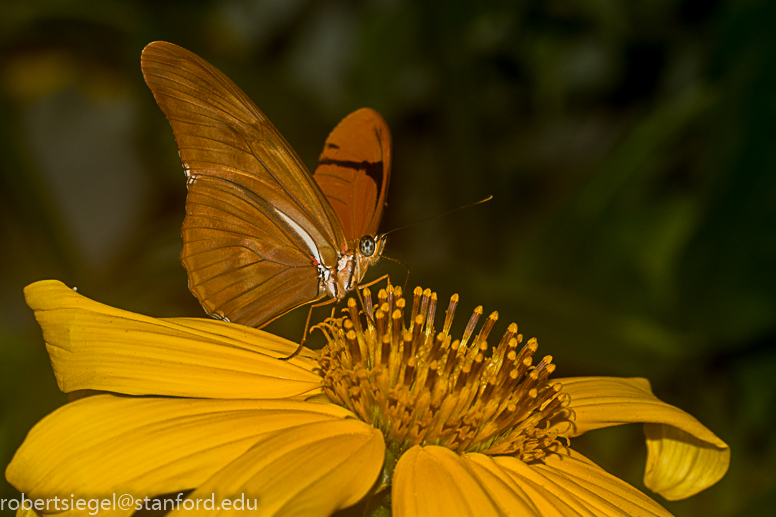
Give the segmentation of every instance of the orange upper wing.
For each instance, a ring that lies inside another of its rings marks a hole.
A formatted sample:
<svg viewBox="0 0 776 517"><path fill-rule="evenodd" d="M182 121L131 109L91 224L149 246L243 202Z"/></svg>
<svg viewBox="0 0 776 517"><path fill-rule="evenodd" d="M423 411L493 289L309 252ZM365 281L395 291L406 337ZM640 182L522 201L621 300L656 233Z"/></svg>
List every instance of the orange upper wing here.
<svg viewBox="0 0 776 517"><path fill-rule="evenodd" d="M327 139L316 170L313 176L330 202L342 226L345 235L348 240L359 239L366 235L374 236L377 231L384 207L390 178L391 156L391 135L386 123L378 113L368 108L362 108L350 114L337 125Z"/></svg>
<svg viewBox="0 0 776 517"><path fill-rule="evenodd" d="M153 42L142 53L142 70L157 102L171 123L188 181L186 216L182 227L183 247L181 259L188 272L190 288L209 314L247 325L259 327L290 310L320 297L317 262L330 266L336 266L338 253L347 248L344 232L337 216L321 190L299 158L270 122L237 86L217 69L189 51L166 42Z"/></svg>

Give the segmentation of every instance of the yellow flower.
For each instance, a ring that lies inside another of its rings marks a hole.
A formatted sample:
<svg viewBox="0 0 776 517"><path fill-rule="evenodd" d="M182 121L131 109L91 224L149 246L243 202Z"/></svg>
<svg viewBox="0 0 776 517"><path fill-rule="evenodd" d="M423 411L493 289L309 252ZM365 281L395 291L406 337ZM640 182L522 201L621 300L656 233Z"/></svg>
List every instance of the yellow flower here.
<svg viewBox="0 0 776 517"><path fill-rule="evenodd" d="M375 308L367 291L362 313L350 299L347 319L328 319L321 327L329 341L320 355L307 349L289 361L277 360L292 353L297 345L261 331L220 321L189 318L156 319L105 306L85 298L55 280L30 284L24 294L40 325L62 391L95 390L109 392L70 402L34 426L5 472L9 482L31 499L66 497L104 498L125 493L141 498L192 490L188 498L257 498L260 515L325 516L372 496L374 500L389 492L394 516L584 515L611 516L670 515L661 506L636 489L608 473L568 446L569 440L592 429L644 421L648 452L645 485L670 500L688 497L717 482L728 469L729 447L690 415L657 399L644 379L590 377L547 380L554 368L549 355L534 365L535 339L524 344L513 323L488 357L486 339L497 317L494 312L474 334L481 307L474 312L461 340L452 340L449 332L458 297L452 298L440 333L433 329L437 298L429 291L416 290L405 326L405 302L398 288L380 291Z"/></svg>

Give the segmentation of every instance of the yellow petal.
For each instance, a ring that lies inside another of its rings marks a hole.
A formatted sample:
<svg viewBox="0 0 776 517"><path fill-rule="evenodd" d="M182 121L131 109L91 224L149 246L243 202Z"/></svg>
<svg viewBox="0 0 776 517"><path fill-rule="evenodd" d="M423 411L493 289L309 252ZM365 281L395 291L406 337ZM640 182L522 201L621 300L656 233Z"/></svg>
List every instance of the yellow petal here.
<svg viewBox="0 0 776 517"><path fill-rule="evenodd" d="M628 517L671 517L669 513L654 501L630 485L606 472L583 456L570 450L560 454L550 454L545 458L545 462L529 465L513 457L502 456L494 457L494 461L508 475L526 491L543 517L563 516Z"/></svg>
<svg viewBox="0 0 776 517"><path fill-rule="evenodd" d="M680 428L704 441L724 449L728 446L693 417L680 409L661 401L652 393L649 382L642 378L593 377L556 378L563 386L563 391L569 394L571 398L569 409L573 410L575 416L569 436L577 436L594 429L629 423L660 423Z"/></svg>
<svg viewBox="0 0 776 517"><path fill-rule="evenodd" d="M187 497L193 503L200 499L200 510L189 509L184 505L169 515L172 517L223 514L233 515L236 509L259 516L287 516L324 517L358 502L369 492L381 470L385 452L383 438L378 430L358 420L350 419L308 424L269 435L227 466ZM212 497L222 512L208 510L203 503ZM223 507L223 499L228 499L233 503L230 510ZM234 500L240 500L239 507L234 505Z"/></svg>
<svg viewBox="0 0 776 517"><path fill-rule="evenodd" d="M596 515L571 498L567 493L548 480L530 466L511 456L497 456L492 459L501 468L503 472L522 488L524 492L538 510L541 517L577 517L581 516L592 517Z"/></svg>
<svg viewBox="0 0 776 517"><path fill-rule="evenodd" d="M430 516L463 517L475 515L482 517L506 515L484 487L478 477L471 472L462 458L447 448L438 446L413 446L402 455L394 470L392 494L392 508L394 517L423 517Z"/></svg>
<svg viewBox="0 0 776 517"><path fill-rule="evenodd" d="M497 465L491 457L478 453L472 453L462 455L467 467L478 479L483 487L497 504L504 515L526 517L542 517L542 514L520 485L518 484Z"/></svg>
<svg viewBox="0 0 776 517"><path fill-rule="evenodd" d="M333 404L325 405L286 400L216 400L120 397L112 395L96 395L67 404L42 420L32 429L7 468L6 477L11 484L30 498L46 498L68 496L101 498L126 493L138 497L152 496L195 488L223 467L248 450L266 434L313 422L340 421L351 413Z"/></svg>
<svg viewBox="0 0 776 517"><path fill-rule="evenodd" d="M716 483L723 477L729 467L730 453L729 448L719 449L675 427L662 424L645 424L644 429L647 439L648 455L644 478L644 482L647 487L669 500L677 500L689 497Z"/></svg>
<svg viewBox="0 0 776 517"><path fill-rule="evenodd" d="M229 324L219 320L204 318L166 318L162 320L173 322L177 324L201 331L207 334L214 334L241 343L247 343L261 353L269 354L273 357L286 357L295 351L298 345L278 336L243 325L235 324ZM289 362L301 364L308 369L317 368L318 353L302 346L302 350ZM261 348L256 348L252 343L261 342ZM296 357L300 360L295 361Z"/></svg>
<svg viewBox="0 0 776 517"><path fill-rule="evenodd" d="M634 487L605 471L578 452L565 448L563 454L552 454L547 457L544 464L539 464L532 466L548 479L580 501L597 515L617 516L648 517L658 516L669 517L671 514L655 501Z"/></svg>
<svg viewBox="0 0 776 517"><path fill-rule="evenodd" d="M644 480L646 486L670 500L682 499L695 494L719 481L728 469L730 458L730 447L696 419L680 409L661 401L655 397L647 380L639 378L582 377L576 378L557 379L571 397L570 408L575 417L571 428L566 434L570 436L576 436L593 429L629 423L644 423L647 436L648 456Z"/></svg>
<svg viewBox="0 0 776 517"><path fill-rule="evenodd" d="M25 289L25 297L43 330L43 335L60 389L66 392L87 389L138 395L156 395L211 398L281 398L313 393L320 388L320 377L311 371L316 363L308 357L297 357L288 362L276 359L293 353L297 345L262 331L224 322L186 318L172 319L156 319L113 308L93 301L76 293L60 282L51 280L33 283Z"/></svg>

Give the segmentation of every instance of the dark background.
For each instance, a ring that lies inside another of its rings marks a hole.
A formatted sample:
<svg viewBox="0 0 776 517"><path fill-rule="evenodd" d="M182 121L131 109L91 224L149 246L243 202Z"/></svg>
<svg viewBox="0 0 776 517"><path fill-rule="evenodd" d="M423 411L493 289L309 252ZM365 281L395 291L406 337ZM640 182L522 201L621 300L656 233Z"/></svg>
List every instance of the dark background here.
<svg viewBox="0 0 776 517"><path fill-rule="evenodd" d="M57 390L39 330L23 300L22 287L38 279L57 278L100 302L155 316L205 316L186 286L186 275L178 259L186 188L171 129L144 83L138 63L143 45L155 40L172 41L206 58L242 87L312 168L328 132L346 113L365 105L383 113L394 137L394 167L383 231L495 194L492 202L392 234L385 254L411 265L411 283L433 288L444 299L458 291L464 312L479 304L502 315L496 332L516 320L525 335L539 337L540 353L554 354L558 375L647 376L660 397L692 413L732 446L731 470L717 486L689 500L663 504L678 516L766 516L776 507L775 419L776 380L776 3L766 0L687 0L471 2L244 0L159 2L150 0L64 1L3 0L0 16L0 427L0 463L5 466L33 423L67 400ZM580 437L573 443L605 468L643 489L644 442L640 425ZM270 330L298 340L306 311L300 310L272 324ZM401 284L403 269L385 261L367 277L389 272ZM13 497L13 488L1 481L0 497Z"/></svg>

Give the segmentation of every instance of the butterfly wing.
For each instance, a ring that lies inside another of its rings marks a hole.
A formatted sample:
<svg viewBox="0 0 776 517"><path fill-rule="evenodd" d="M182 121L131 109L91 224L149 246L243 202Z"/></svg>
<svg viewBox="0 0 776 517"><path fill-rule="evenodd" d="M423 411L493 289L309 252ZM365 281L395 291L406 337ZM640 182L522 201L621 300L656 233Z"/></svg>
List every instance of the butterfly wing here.
<svg viewBox="0 0 776 517"><path fill-rule="evenodd" d="M377 112L368 108L362 108L350 114L337 125L327 139L314 176L337 215L348 240L357 240L366 235L375 236L380 222L389 185L391 161L391 136L387 124Z"/></svg>
<svg viewBox="0 0 776 517"><path fill-rule="evenodd" d="M235 84L213 66L187 50L166 42L153 42L142 53L142 68L146 81L171 124L188 181L186 216L182 229L183 245L181 259L188 272L190 289L209 314L252 326L259 327L290 310L320 297L317 263L332 266L336 264L338 253L348 247L337 216L304 164L266 117Z"/></svg>
<svg viewBox="0 0 776 517"><path fill-rule="evenodd" d="M320 294L317 269L302 245L273 220L272 210L259 198L235 183L216 177L203 175L190 183L186 206L186 217L182 228L183 244L181 259L188 272L190 288L210 315L251 326L260 327L288 311L318 298Z"/></svg>

